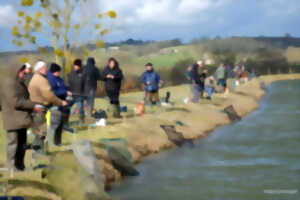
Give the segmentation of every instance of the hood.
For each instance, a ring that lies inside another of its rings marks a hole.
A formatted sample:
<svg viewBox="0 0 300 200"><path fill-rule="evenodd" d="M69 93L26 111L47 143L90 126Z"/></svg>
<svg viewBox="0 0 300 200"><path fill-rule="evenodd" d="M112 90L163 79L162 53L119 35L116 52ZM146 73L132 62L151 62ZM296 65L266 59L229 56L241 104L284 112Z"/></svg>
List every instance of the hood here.
<svg viewBox="0 0 300 200"><path fill-rule="evenodd" d="M9 68L9 78L17 79L18 77L18 73L21 69L27 67L24 65L11 65Z"/></svg>
<svg viewBox="0 0 300 200"><path fill-rule="evenodd" d="M95 65L95 59L91 57L87 59L87 66L92 65L92 66Z"/></svg>

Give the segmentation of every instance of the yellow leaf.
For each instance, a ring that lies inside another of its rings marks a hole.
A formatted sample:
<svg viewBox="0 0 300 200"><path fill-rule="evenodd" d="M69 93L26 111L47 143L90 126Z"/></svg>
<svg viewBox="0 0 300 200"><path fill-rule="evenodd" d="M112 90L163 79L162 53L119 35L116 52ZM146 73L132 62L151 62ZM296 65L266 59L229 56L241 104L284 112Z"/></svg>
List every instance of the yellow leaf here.
<svg viewBox="0 0 300 200"><path fill-rule="evenodd" d="M60 49L55 49L54 51L55 55L62 57L64 56L64 54L62 50Z"/></svg>
<svg viewBox="0 0 300 200"><path fill-rule="evenodd" d="M80 24L77 24L73 26L73 29L78 30L80 28Z"/></svg>
<svg viewBox="0 0 300 200"><path fill-rule="evenodd" d="M13 26L12 29L12 36L18 37L20 34L19 30L17 26Z"/></svg>
<svg viewBox="0 0 300 200"><path fill-rule="evenodd" d="M23 11L19 11L18 14L19 18L20 17L24 16L24 12Z"/></svg>
<svg viewBox="0 0 300 200"><path fill-rule="evenodd" d="M13 44L16 44L17 42L14 38L12 41Z"/></svg>
<svg viewBox="0 0 300 200"><path fill-rule="evenodd" d="M99 17L101 19L103 16L100 12L98 15L98 19Z"/></svg>
<svg viewBox="0 0 300 200"><path fill-rule="evenodd" d="M39 11L35 13L35 18L39 19L42 15L42 12Z"/></svg>
<svg viewBox="0 0 300 200"><path fill-rule="evenodd" d="M29 62L29 59L26 57L22 57L18 60L23 64Z"/></svg>
<svg viewBox="0 0 300 200"><path fill-rule="evenodd" d="M100 29L101 28L101 24L95 24L95 29Z"/></svg>
<svg viewBox="0 0 300 200"><path fill-rule="evenodd" d="M99 39L96 43L96 47L99 48L105 47L104 46L104 41L100 40Z"/></svg>
<svg viewBox="0 0 300 200"><path fill-rule="evenodd" d="M117 17L117 13L115 11L111 10L112 11L108 11L106 14L111 18L113 18L113 19Z"/></svg>
<svg viewBox="0 0 300 200"><path fill-rule="evenodd" d="M26 22L29 23L33 20L32 19L30 16L26 16L25 19Z"/></svg>
<svg viewBox="0 0 300 200"><path fill-rule="evenodd" d="M21 47L23 44L23 42L22 41L18 41L17 44L17 46Z"/></svg>
<svg viewBox="0 0 300 200"><path fill-rule="evenodd" d="M39 29L41 27L41 23L39 21L35 21L34 26L35 29Z"/></svg>
<svg viewBox="0 0 300 200"><path fill-rule="evenodd" d="M25 33L23 37L27 39L28 38L30 37L29 33L26 33L26 35Z"/></svg>
<svg viewBox="0 0 300 200"><path fill-rule="evenodd" d="M30 24L26 23L23 28L26 32L28 32L32 29L31 28Z"/></svg>
<svg viewBox="0 0 300 200"><path fill-rule="evenodd" d="M30 38L30 42L34 44L36 43L36 38L37 37L33 36Z"/></svg>
<svg viewBox="0 0 300 200"><path fill-rule="evenodd" d="M103 36L104 35L108 33L108 29L105 29L101 31L100 34L101 35Z"/></svg>

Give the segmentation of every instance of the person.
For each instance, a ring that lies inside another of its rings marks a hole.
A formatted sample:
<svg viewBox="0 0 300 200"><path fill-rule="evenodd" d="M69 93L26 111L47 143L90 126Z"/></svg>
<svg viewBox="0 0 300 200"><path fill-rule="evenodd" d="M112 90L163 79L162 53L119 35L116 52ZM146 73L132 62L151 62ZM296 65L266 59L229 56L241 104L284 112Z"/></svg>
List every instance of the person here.
<svg viewBox="0 0 300 200"><path fill-rule="evenodd" d="M209 76L211 77L207 77L205 80L205 90L207 93L207 99L210 100L211 100L212 95L214 92L215 91L214 86L214 80L215 80L213 76Z"/></svg>
<svg viewBox="0 0 300 200"><path fill-rule="evenodd" d="M28 87L29 83L31 80L33 76L32 69L30 68L32 68L30 64L29 63L25 63L24 65L25 67L24 76L23 80L24 78L24 82L27 87Z"/></svg>
<svg viewBox="0 0 300 200"><path fill-rule="evenodd" d="M209 71L205 69L204 68L200 74L200 82L199 87L200 97L202 98L204 97L205 85L205 80L207 76L208 72Z"/></svg>
<svg viewBox="0 0 300 200"><path fill-rule="evenodd" d="M121 118L120 111L120 103L119 98L121 86L121 83L123 79L123 73L119 66L118 62L115 58L111 58L108 60L108 64L105 68L102 75L105 86L106 93L109 98L110 102L110 106L112 111L113 117L117 118Z"/></svg>
<svg viewBox="0 0 300 200"><path fill-rule="evenodd" d="M47 74L47 67L45 62L43 61L39 61L35 64L34 71L35 71L33 76L29 84L28 88L31 100L40 104L46 107L57 106L66 106L69 104L64 100L62 100L57 97L53 92L49 83L46 76ZM45 112L43 113L38 113L34 115L35 134L35 138L33 144L34 145L36 146L40 146L40 149L35 153L38 153L42 155L45 153L44 145L44 141L46 137L47 133L46 123Z"/></svg>
<svg viewBox="0 0 300 200"><path fill-rule="evenodd" d="M69 113L69 109L66 107L62 107L53 106L50 110L50 118L49 139L49 145L52 146L57 145L55 146L60 146L62 142L62 134L64 123L64 117L67 116L63 113ZM72 93L69 91L67 89L62 78L60 78L61 68L58 64L54 63L52 63L50 67L50 69L47 73L47 78L52 90L56 96L62 100L66 100L67 96L72 96Z"/></svg>
<svg viewBox="0 0 300 200"><path fill-rule="evenodd" d="M145 65L147 69L146 70L142 75L142 78L141 78L146 94L146 98L151 104L154 108L156 105L158 101L159 103L159 91L160 77L156 71L154 70L153 65L152 63L148 63Z"/></svg>
<svg viewBox="0 0 300 200"><path fill-rule="evenodd" d="M240 84L240 80L242 73L242 64L237 64L239 65L236 65L233 71L235 75L236 79L236 81L235 85L238 86Z"/></svg>
<svg viewBox="0 0 300 200"><path fill-rule="evenodd" d="M219 86L223 86L221 87L226 88L227 84L226 83L225 77L226 79L226 65L222 63L216 71L215 75L216 77L218 87Z"/></svg>
<svg viewBox="0 0 300 200"><path fill-rule="evenodd" d="M13 67L11 72L9 78L4 81L2 95L2 106L3 126L7 133L7 165L9 170L16 171L25 171L24 157L25 159L25 146L27 142L27 129L32 125L32 120L31 113L36 112L40 112L41 108L37 104L33 102L29 99L29 93L25 84L24 79L25 72L26 66L24 65L21 67Z"/></svg>
<svg viewBox="0 0 300 200"><path fill-rule="evenodd" d="M70 91L72 94L73 99L70 103L70 107L71 106L76 103L77 106L79 111L79 119L81 124L83 124L85 120L84 101L86 98L84 95L85 93L86 75L83 70L82 67L82 60L80 59L75 59L73 65L74 65L73 69L74 68L68 75L68 79L67 86L69 87Z"/></svg>
<svg viewBox="0 0 300 200"><path fill-rule="evenodd" d="M201 87L203 83L201 82L199 72L199 68L201 68L203 67L203 63L202 61L198 61L197 63L193 65L193 67L191 71L192 89L193 96L192 101L194 103L198 103L199 99L199 92L201 92Z"/></svg>
<svg viewBox="0 0 300 200"><path fill-rule="evenodd" d="M93 58L89 58L88 57L86 66L84 68L84 72L86 75L85 93L87 96L87 104L89 108L89 113L91 116L94 109L94 105L95 95L97 88L97 80L98 82L101 78L100 77L100 73L99 69L95 66L95 59Z"/></svg>

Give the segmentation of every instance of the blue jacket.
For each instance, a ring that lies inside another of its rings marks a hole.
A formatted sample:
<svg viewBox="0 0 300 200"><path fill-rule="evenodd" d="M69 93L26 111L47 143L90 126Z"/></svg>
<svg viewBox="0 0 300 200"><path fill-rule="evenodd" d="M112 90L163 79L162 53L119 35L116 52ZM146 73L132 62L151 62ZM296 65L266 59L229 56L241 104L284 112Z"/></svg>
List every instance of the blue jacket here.
<svg viewBox="0 0 300 200"><path fill-rule="evenodd" d="M63 79L62 79L59 77L54 76L49 70L47 73L47 78L52 90L57 97L63 100L65 100L67 96L67 89L64 83Z"/></svg>
<svg viewBox="0 0 300 200"><path fill-rule="evenodd" d="M160 77L157 72L156 73L153 69L152 71L145 71L142 76L142 82L145 86L145 90L149 92L152 91L157 91L159 89ZM151 82L150 83L148 86L147 82Z"/></svg>

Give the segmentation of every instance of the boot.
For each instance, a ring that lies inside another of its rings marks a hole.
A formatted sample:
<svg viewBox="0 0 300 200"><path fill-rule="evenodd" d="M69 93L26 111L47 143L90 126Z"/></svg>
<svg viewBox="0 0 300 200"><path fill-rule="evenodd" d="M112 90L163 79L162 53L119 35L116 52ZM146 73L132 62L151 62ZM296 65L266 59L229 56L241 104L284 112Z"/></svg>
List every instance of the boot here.
<svg viewBox="0 0 300 200"><path fill-rule="evenodd" d="M112 105L113 107L113 116L114 118L118 118L118 119L123 117L120 115L120 105Z"/></svg>
<svg viewBox="0 0 300 200"><path fill-rule="evenodd" d="M107 117L109 118L113 118L114 116L114 106L111 104L109 104L107 108Z"/></svg>

